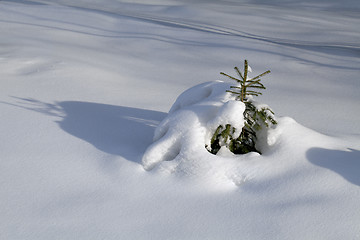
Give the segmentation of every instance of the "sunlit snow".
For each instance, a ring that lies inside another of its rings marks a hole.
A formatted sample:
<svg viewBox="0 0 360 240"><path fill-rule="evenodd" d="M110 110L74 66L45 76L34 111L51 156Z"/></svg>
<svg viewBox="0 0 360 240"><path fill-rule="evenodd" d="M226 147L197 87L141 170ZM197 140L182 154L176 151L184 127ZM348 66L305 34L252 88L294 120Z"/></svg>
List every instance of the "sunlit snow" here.
<svg viewBox="0 0 360 240"><path fill-rule="evenodd" d="M295 239L360 239L360 174L360 108L359 80L360 52L360 6L357 0L299 1L263 0L218 1L146 0L0 0L0 239L7 239ZM205 147L210 132L226 119L241 118L241 105L225 92L232 83L219 72L230 73L245 60L249 60L254 76L268 69L272 72L261 81L267 88L257 101L269 105L276 114L278 125L259 136L262 154L234 155L223 147L217 155L210 154Z"/></svg>

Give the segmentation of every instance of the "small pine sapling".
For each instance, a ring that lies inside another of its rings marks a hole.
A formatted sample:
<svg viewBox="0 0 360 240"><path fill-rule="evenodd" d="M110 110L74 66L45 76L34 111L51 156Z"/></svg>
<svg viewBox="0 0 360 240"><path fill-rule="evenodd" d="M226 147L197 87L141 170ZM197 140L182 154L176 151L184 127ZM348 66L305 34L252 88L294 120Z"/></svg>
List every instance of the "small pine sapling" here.
<svg viewBox="0 0 360 240"><path fill-rule="evenodd" d="M220 150L221 146L225 146L232 152L236 154L244 154L250 152L260 152L256 147L257 133L264 127L268 128L272 125L278 124L274 117L274 112L267 106L258 104L252 100L254 96L258 96L262 94L259 90L267 88L261 83L261 77L271 72L269 70L253 78L248 78L249 66L246 59L244 62L244 73L242 74L238 67L234 68L239 78L236 78L222 72L219 73L237 82L238 86L230 86L231 90L226 91L236 95L236 100L243 102L245 104L244 119L244 126L239 136L234 138L233 134L235 133L236 129L229 124L218 126L211 140L211 148L207 150L214 154L215 154Z"/></svg>

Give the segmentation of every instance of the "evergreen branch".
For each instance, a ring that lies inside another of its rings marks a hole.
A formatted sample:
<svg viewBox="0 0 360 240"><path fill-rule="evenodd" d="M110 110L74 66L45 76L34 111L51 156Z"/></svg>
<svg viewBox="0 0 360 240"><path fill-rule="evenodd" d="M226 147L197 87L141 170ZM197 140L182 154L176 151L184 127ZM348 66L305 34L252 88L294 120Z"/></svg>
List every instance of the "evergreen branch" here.
<svg viewBox="0 0 360 240"><path fill-rule="evenodd" d="M246 111L254 111L256 109L254 105L253 106L252 102L245 102L246 108L245 112Z"/></svg>
<svg viewBox="0 0 360 240"><path fill-rule="evenodd" d="M246 94L249 94L254 93L262 95L262 93L260 92L250 90L246 92L248 93Z"/></svg>
<svg viewBox="0 0 360 240"><path fill-rule="evenodd" d="M251 128L252 125L254 125L254 120L250 119L246 119L245 126L249 128Z"/></svg>
<svg viewBox="0 0 360 240"><path fill-rule="evenodd" d="M272 71L269 70L265 72L251 79L251 80L255 80L265 75L270 73Z"/></svg>
<svg viewBox="0 0 360 240"><path fill-rule="evenodd" d="M245 86L247 87L257 84L264 87L264 86L261 82L260 83L261 79L256 80L258 81L247 81L250 83Z"/></svg>
<svg viewBox="0 0 360 240"><path fill-rule="evenodd" d="M271 117L270 119L269 119L272 124L275 125L278 123L275 119Z"/></svg>
<svg viewBox="0 0 360 240"><path fill-rule="evenodd" d="M240 78L244 80L244 78L242 74L238 68L239 67L236 67L234 68L240 77Z"/></svg>
<svg viewBox="0 0 360 240"><path fill-rule="evenodd" d="M238 92L227 90L226 90L226 92L233 93L233 94L237 94L238 96L239 92Z"/></svg>
<svg viewBox="0 0 360 240"><path fill-rule="evenodd" d="M223 127L222 125L219 125L214 134L214 137L213 138L218 135L219 135L219 134Z"/></svg>
<svg viewBox="0 0 360 240"><path fill-rule="evenodd" d="M273 110L267 107L263 107L262 109L261 107L261 111L268 111L272 113L273 114L275 113L272 111Z"/></svg>
<svg viewBox="0 0 360 240"><path fill-rule="evenodd" d="M246 123L245 125L246 129L245 127L244 133L251 135L256 139L256 133L252 128L252 127L248 125L246 126Z"/></svg>
<svg viewBox="0 0 360 240"><path fill-rule="evenodd" d="M250 88L264 89L267 89L263 86L251 86Z"/></svg>
<svg viewBox="0 0 360 240"><path fill-rule="evenodd" d="M220 74L227 76L225 77L229 77L229 78L234 80L238 82L241 82L241 80L231 76L222 72L220 72Z"/></svg>
<svg viewBox="0 0 360 240"><path fill-rule="evenodd" d="M262 95L261 93L248 93L247 95L257 96Z"/></svg>
<svg viewBox="0 0 360 240"><path fill-rule="evenodd" d="M252 80L253 79L249 80L246 82L253 83L259 83L261 80L262 79Z"/></svg>

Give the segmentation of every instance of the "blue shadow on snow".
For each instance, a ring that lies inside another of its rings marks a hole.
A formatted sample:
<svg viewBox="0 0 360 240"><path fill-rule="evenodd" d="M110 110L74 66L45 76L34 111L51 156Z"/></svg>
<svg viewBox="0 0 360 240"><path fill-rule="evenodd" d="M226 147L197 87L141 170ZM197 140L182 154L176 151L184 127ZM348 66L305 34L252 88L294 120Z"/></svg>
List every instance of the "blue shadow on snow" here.
<svg viewBox="0 0 360 240"><path fill-rule="evenodd" d="M56 121L61 129L70 134L89 143L98 149L109 154L121 156L132 162L140 163L141 158L147 147L151 144L155 128L166 116L166 113L150 110L128 107L89 102L73 101L66 101L53 103L47 103L31 98L26 98L12 97L20 101L15 103L0 102L2 103L52 116L59 117L60 121Z"/></svg>
<svg viewBox="0 0 360 240"><path fill-rule="evenodd" d="M335 172L351 183L360 186L360 151L353 149L349 149L349 151L333 150L321 148L312 148L306 152L307 157L310 162L318 166L329 169Z"/></svg>
<svg viewBox="0 0 360 240"><path fill-rule="evenodd" d="M166 113L129 107L118 106L87 102L67 101L58 103L65 115L61 121L58 121L59 126L68 133L85 141L90 143L98 149L104 152L115 155L119 155L136 162L140 160L138 156L142 155L148 146L152 141L154 130L160 121L165 118Z"/></svg>

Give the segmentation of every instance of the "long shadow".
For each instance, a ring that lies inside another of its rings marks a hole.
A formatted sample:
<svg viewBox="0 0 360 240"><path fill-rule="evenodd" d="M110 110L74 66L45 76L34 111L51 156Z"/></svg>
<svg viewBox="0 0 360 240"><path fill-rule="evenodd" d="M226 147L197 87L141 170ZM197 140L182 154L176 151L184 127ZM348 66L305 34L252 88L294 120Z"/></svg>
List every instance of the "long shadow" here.
<svg viewBox="0 0 360 240"><path fill-rule="evenodd" d="M132 161L139 162L141 156L152 140L154 129L157 125L166 115L166 113L142 109L95 103L70 101L68 102L62 102L58 104L62 109L65 114L64 118L58 122L60 127L68 133L90 143L100 150L110 154L122 156Z"/></svg>
<svg viewBox="0 0 360 240"><path fill-rule="evenodd" d="M247 32L218 25L211 25L204 23L196 23L191 21L185 20L174 19L166 17L161 17L130 12L116 8L117 9L110 9L105 6L102 8L93 8L90 6L83 6L74 2L65 5L84 11L91 11L115 17L121 17L154 24L175 28L195 31L238 38L239 40L246 39L292 48L314 52L319 52L331 55L360 57L360 48L356 45L347 45L343 43L332 44L276 38L258 35ZM34 26L43 28L56 29L63 31L70 31L76 33L109 38L138 39L146 39L176 44L198 46L218 47L239 49L240 50L245 49L258 52L266 52L286 57L292 58L296 60L324 67L345 69L352 70L358 70L358 67L347 66L345 63L333 64L327 64L322 62L291 55L260 49L252 49L247 47L243 47L242 44L231 45L204 41L197 41L186 39L180 39L162 34L145 32L141 33L136 32L125 32L100 28L90 25L77 24L66 20L53 19L37 16L36 19L44 21L43 24L10 20L0 20L0 22ZM55 25L47 25L48 22L67 24L67 27ZM15 0L20 3L27 3L27 1L21 0ZM83 28L81 29L69 27L72 25ZM32 15L27 15L33 17Z"/></svg>
<svg viewBox="0 0 360 240"><path fill-rule="evenodd" d="M247 39L288 47L315 52L325 53L331 55L360 57L360 50L359 46L351 44L345 44L340 42L335 44L321 43L309 41L292 40L288 39L276 38L258 35L224 26L216 25L209 25L205 23L197 23L189 21L156 16L148 15L125 11L117 8L111 9L104 6L102 8L80 5L76 3L69 3L65 5L84 11L90 11L112 16L123 17L136 20L164 26L169 27L196 31L219 35L237 37L241 39ZM128 33L128 36L124 36L119 32L117 32L106 30L114 35L96 34L88 32L60 28L58 27L32 24L13 21L8 21L6 22L13 23L35 25L35 26L51 28L76 32L90 35L108 37L121 37L138 38L139 36L134 33ZM193 41L179 40L166 36L157 37L156 35L147 33L139 37L143 38L147 38L155 40L170 42L179 44L204 45L204 43ZM319 62L312 62L309 60L310 63L314 63L323 66L353 70L359 70L355 67L350 67L345 65L341 66L335 66L323 64ZM28 1L19 0L15 0L20 3L25 3ZM70 23L66 21L60 21L61 23ZM41 18L46 21L51 19ZM261 0L258 2L264 4ZM89 28L90 26L81 26ZM94 29L94 25L90 28ZM77 25L72 22L71 24ZM304 59L303 61L308 61Z"/></svg>
<svg viewBox="0 0 360 240"><path fill-rule="evenodd" d="M273 44L288 47L334 55L343 56L353 56L357 57L360 56L360 50L359 46L346 45L342 43L333 44L310 42L312 41L301 41L286 39L274 38L253 34L247 32L218 25L210 25L203 23L197 23L176 19L165 18L161 17L134 13L122 11L118 9L114 10L106 9L94 9L90 7L78 6L72 6L82 10L90 10L107 14L125 17L141 21L173 28L177 28L202 32L220 35L237 37L245 39L255 40Z"/></svg>
<svg viewBox="0 0 360 240"><path fill-rule="evenodd" d="M132 162L140 163L141 158L147 147L152 141L154 130L160 121L165 118L166 113L156 111L127 107L89 102L71 101L58 102L53 104L49 103L45 103L34 99L24 98L15 98L20 101L16 103L5 103L7 104L53 116L60 117L58 124L61 129L70 134L89 143L98 149L109 154L121 156Z"/></svg>
<svg viewBox="0 0 360 240"><path fill-rule="evenodd" d="M4 2L18 3L32 5L46 5L45 3L37 2L38 1L24 0L1 0Z"/></svg>
<svg viewBox="0 0 360 240"><path fill-rule="evenodd" d="M321 167L330 169L340 175L345 179L351 183L360 186L360 150L350 149L348 150L350 151L332 150L320 148L312 148L306 152L307 157L310 162Z"/></svg>

